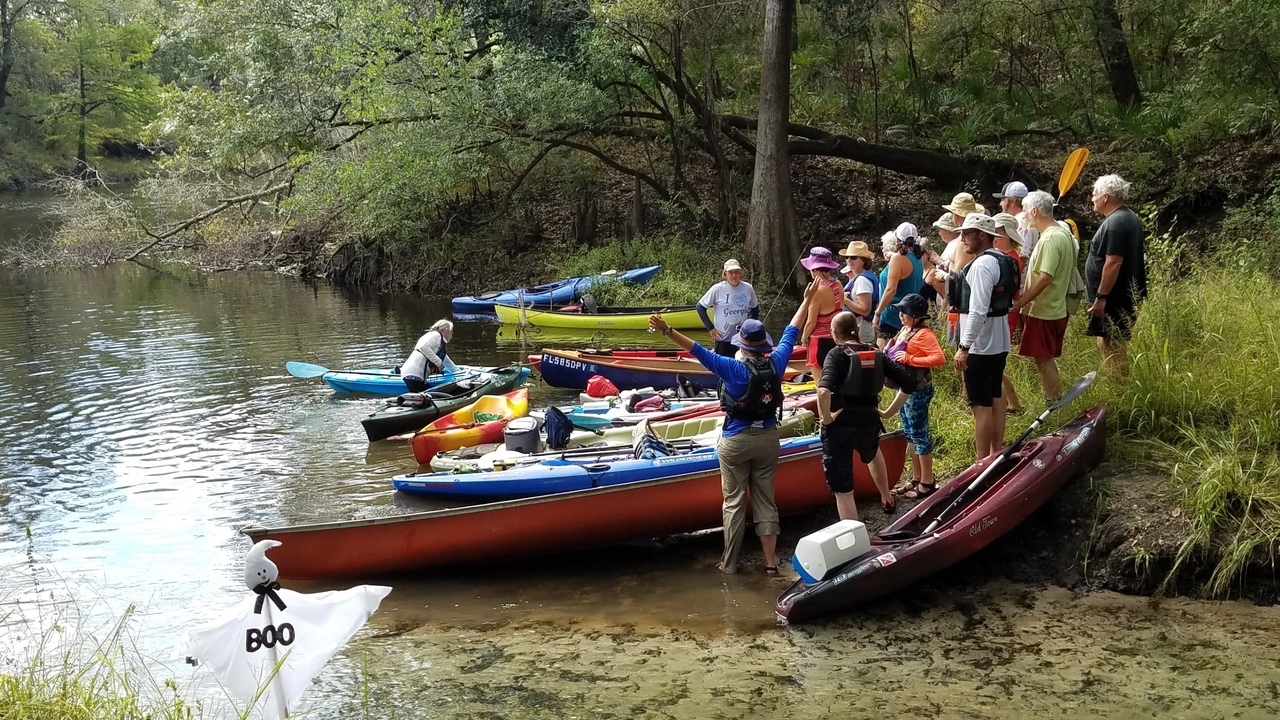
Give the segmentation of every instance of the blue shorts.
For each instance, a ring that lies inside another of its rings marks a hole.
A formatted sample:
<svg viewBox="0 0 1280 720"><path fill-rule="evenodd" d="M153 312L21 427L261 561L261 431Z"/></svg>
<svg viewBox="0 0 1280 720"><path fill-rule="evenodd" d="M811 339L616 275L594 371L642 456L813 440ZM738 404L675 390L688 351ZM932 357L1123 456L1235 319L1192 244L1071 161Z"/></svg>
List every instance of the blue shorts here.
<svg viewBox="0 0 1280 720"><path fill-rule="evenodd" d="M933 446L931 434L929 430L929 406L934 396L934 385L931 383L913 392L899 412L904 433L908 440L912 442L917 455L926 455L933 452Z"/></svg>

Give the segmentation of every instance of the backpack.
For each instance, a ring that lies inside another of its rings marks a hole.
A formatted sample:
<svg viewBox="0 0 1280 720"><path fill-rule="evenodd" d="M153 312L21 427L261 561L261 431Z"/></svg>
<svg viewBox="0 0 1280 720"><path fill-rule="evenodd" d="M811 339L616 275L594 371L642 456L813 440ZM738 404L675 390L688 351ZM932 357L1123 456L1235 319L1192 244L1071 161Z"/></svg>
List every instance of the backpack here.
<svg viewBox="0 0 1280 720"><path fill-rule="evenodd" d="M544 424L547 446L554 451L567 448L573 427L571 422L564 412L554 406L549 406L545 412Z"/></svg>

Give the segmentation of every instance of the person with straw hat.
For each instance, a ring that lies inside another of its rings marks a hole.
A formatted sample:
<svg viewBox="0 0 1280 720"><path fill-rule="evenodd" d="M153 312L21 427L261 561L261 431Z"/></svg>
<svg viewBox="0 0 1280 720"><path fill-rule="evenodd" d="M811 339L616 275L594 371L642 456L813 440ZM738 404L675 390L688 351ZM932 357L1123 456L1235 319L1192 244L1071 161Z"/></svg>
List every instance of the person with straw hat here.
<svg viewBox="0 0 1280 720"><path fill-rule="evenodd" d="M858 339L865 344L872 346L875 342L875 332L872 314L880 299L879 279L871 267L875 255L866 242L852 240L846 248L838 252L846 261L845 273L851 278L845 287L845 297L843 305L858 318Z"/></svg>
<svg viewBox="0 0 1280 720"><path fill-rule="evenodd" d="M720 356L671 327L658 313L649 318L649 329L659 332L687 351L720 380L720 402L726 416L716 448L722 480L724 548L718 568L725 574L737 573L744 534L749 490L752 521L760 541L767 575L777 575L776 545L780 527L774 492L774 478L780 450L778 423L783 401L782 380L786 377L789 358L799 336L800 325L809 314L809 306L823 286L816 280L806 287L803 300L775 347L762 322L757 319L746 319L731 340L737 351L734 358Z"/></svg>

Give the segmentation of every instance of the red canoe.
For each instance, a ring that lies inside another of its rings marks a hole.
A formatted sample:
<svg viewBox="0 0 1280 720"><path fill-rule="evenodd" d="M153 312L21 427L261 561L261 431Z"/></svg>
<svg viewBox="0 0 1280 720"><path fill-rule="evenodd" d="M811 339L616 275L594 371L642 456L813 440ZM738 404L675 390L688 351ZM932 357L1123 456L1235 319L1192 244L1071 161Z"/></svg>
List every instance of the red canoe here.
<svg viewBox="0 0 1280 720"><path fill-rule="evenodd" d="M1071 479L1098 465L1104 455L1106 442L1105 408L1095 407L1053 433L1026 443L1004 460L982 492L927 536L918 536L986 467L987 459L972 466L871 539L871 550L812 585L798 580L780 596L775 607L780 621L787 623L803 622L887 595L954 564L985 547L1023 521ZM910 539L892 539L896 534Z"/></svg>
<svg viewBox="0 0 1280 720"><path fill-rule="evenodd" d="M241 530L255 542L268 538L284 543L271 551L282 577L305 579L371 576L426 568L519 558L712 528L721 525L721 482L718 470L526 499L370 519L272 528L248 527ZM834 502L821 470L821 445L816 437L809 449L780 460L775 481L776 500L782 516L808 512ZM889 483L896 483L904 464L906 441L900 432L883 435L880 446L890 470ZM876 494L866 468L860 461L856 466L855 489L861 496Z"/></svg>

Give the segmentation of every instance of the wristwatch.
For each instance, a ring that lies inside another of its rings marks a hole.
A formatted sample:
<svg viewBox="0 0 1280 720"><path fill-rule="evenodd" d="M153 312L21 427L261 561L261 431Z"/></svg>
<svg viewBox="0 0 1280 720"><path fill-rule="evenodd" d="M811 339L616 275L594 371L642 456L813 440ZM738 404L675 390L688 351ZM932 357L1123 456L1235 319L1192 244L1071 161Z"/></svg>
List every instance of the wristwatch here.
<svg viewBox="0 0 1280 720"><path fill-rule="evenodd" d="M970 348L962 345L958 347L960 351L969 352Z"/></svg>
<svg viewBox="0 0 1280 720"><path fill-rule="evenodd" d="M1104 300L1108 299L1109 294L1105 293L1095 293L1095 299Z"/></svg>
<svg viewBox="0 0 1280 720"><path fill-rule="evenodd" d="M669 326L661 333L665 336L669 337L672 333L674 328L670 326Z"/></svg>

